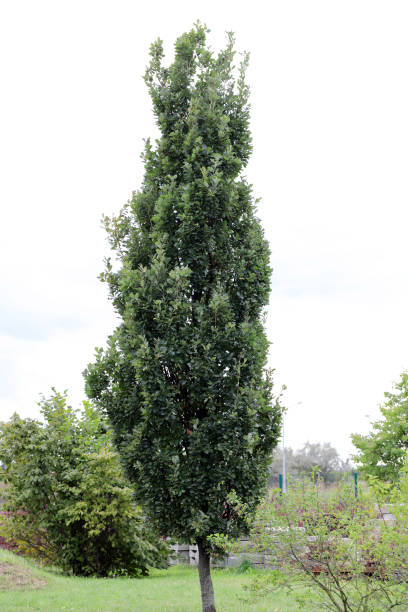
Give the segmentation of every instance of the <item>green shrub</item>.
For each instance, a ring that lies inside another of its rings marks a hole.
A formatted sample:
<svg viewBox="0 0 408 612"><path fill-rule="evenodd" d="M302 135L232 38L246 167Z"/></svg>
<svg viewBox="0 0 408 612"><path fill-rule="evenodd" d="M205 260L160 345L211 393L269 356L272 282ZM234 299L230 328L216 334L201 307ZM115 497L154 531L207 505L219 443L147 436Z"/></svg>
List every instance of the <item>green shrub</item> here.
<svg viewBox="0 0 408 612"><path fill-rule="evenodd" d="M0 459L6 465L5 476L8 486L8 498L5 504L6 513L0 529L4 538L15 541L21 553L38 557L76 575L89 575L106 576L116 574L146 574L149 566L165 567L169 548L151 532L133 498L133 494L125 479L116 454L113 450L108 430L90 403L84 401L84 412L80 415L66 404L66 396L55 392L49 400L43 399L40 404L44 422L13 416L9 423L3 424L0 431Z"/></svg>
<svg viewBox="0 0 408 612"><path fill-rule="evenodd" d="M250 536L255 551L272 553L275 570L256 579L250 588L251 596L259 596L271 590L286 588L302 594L302 605L311 610L317 608L342 612L381 612L408 609L408 476L405 468L402 473L400 489L390 488L372 481L370 488L360 488L359 496L355 498L353 482L344 482L334 489L330 497L322 496L318 486L312 481L294 482L285 496L274 490L260 507ZM385 520L381 510L385 498L391 503L393 520Z"/></svg>

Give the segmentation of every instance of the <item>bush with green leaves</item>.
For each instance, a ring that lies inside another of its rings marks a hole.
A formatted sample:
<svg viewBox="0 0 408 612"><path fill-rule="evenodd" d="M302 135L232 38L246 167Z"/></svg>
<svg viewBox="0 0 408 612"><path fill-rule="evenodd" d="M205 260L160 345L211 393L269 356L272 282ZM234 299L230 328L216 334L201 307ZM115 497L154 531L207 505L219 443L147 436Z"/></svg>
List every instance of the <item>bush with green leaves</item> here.
<svg viewBox="0 0 408 612"><path fill-rule="evenodd" d="M299 600L299 604L309 610L317 608L340 612L380 612L408 609L408 476L405 468L400 489L391 489L373 481L369 488L360 488L359 497L355 497L353 483L344 481L328 498L313 481L295 481L284 496L278 491L272 491L259 508L251 534L252 550L271 554L274 570L255 579L250 588L249 598L261 596L270 590L285 588L294 592ZM380 508L386 498L390 502L394 517L392 521L385 520Z"/></svg>
<svg viewBox="0 0 408 612"><path fill-rule="evenodd" d="M149 566L166 566L168 546L154 535L147 525L141 511L134 503L132 491L124 477L116 454L113 450L108 430L93 406L84 401L83 412L79 414L67 405L66 394L62 395L54 391L53 397L40 403L43 422L14 415L9 422L2 425L0 432L0 460L5 464L5 477L8 484L4 518L0 530L4 537L17 543L20 552L38 557L76 575L89 575L106 576L116 574L138 575L147 573Z"/></svg>

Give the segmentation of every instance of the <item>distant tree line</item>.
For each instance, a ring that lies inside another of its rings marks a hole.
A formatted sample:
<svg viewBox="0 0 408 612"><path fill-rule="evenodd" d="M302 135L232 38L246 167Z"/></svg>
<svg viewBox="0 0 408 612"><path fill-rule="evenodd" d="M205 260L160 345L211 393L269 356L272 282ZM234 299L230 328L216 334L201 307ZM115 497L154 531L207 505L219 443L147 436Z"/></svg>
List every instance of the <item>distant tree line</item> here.
<svg viewBox="0 0 408 612"><path fill-rule="evenodd" d="M352 466L347 458L346 462L341 458L337 450L329 443L316 443L306 442L302 448L297 450L287 447L285 451L286 473L288 477L295 478L303 477L313 473L318 473L319 477L327 484L335 482L339 480L343 474L352 470ZM275 451L270 469L268 484L271 488L279 485L279 474L282 474L282 447L278 447Z"/></svg>

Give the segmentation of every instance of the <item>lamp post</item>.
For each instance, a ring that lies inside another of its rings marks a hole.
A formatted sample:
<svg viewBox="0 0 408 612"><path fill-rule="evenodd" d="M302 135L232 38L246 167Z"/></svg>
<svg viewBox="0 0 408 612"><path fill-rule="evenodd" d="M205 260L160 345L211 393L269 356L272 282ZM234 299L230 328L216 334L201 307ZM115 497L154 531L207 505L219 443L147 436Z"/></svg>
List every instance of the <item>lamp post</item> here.
<svg viewBox="0 0 408 612"><path fill-rule="evenodd" d="M283 494L287 492L286 469L285 445L284 428L284 413L282 413L282 430L281 428L282 434L282 492ZM298 405L299 405L303 402L299 401L288 408Z"/></svg>
<svg viewBox="0 0 408 612"><path fill-rule="evenodd" d="M284 415L282 415L282 493L286 493L287 489L286 484L286 466L285 449L284 428Z"/></svg>

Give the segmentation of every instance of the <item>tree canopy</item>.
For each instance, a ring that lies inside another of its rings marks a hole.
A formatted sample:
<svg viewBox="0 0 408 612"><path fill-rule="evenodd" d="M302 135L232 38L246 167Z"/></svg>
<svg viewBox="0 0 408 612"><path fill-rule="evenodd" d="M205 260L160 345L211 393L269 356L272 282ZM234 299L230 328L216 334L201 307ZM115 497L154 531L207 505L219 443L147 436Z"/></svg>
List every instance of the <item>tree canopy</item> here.
<svg viewBox="0 0 408 612"><path fill-rule="evenodd" d="M384 393L385 401L380 408L382 419L372 423L373 431L365 436L356 434L352 434L352 441L358 452L354 458L361 472L365 474L375 476L381 480L393 482L398 481L400 471L405 462L408 448L408 372L404 371L401 375L400 380L394 384L393 391Z"/></svg>
<svg viewBox="0 0 408 612"><path fill-rule="evenodd" d="M107 349L97 351L96 361L85 370L87 393L105 411L112 423L118 448L135 488L137 496L162 534L198 543L202 559L211 552L207 536L215 532L237 535L247 527L227 502L231 490L251 508L255 507L264 488L270 455L280 433L280 408L272 393L272 375L265 371L268 343L263 326L263 310L268 301L271 274L269 248L256 215L252 189L242 174L252 149L249 125L249 90L244 78L249 56L245 55L237 69L234 64L234 37L229 33L226 47L215 55L206 45L207 29L200 25L176 39L174 63L167 67L163 65L163 45L159 39L150 48L150 63L144 75L161 135L154 145L147 139L143 156L145 171L143 185L115 219L104 218L111 244L119 260L119 268L108 261L102 280L108 281L112 303L122 322L108 340Z"/></svg>

